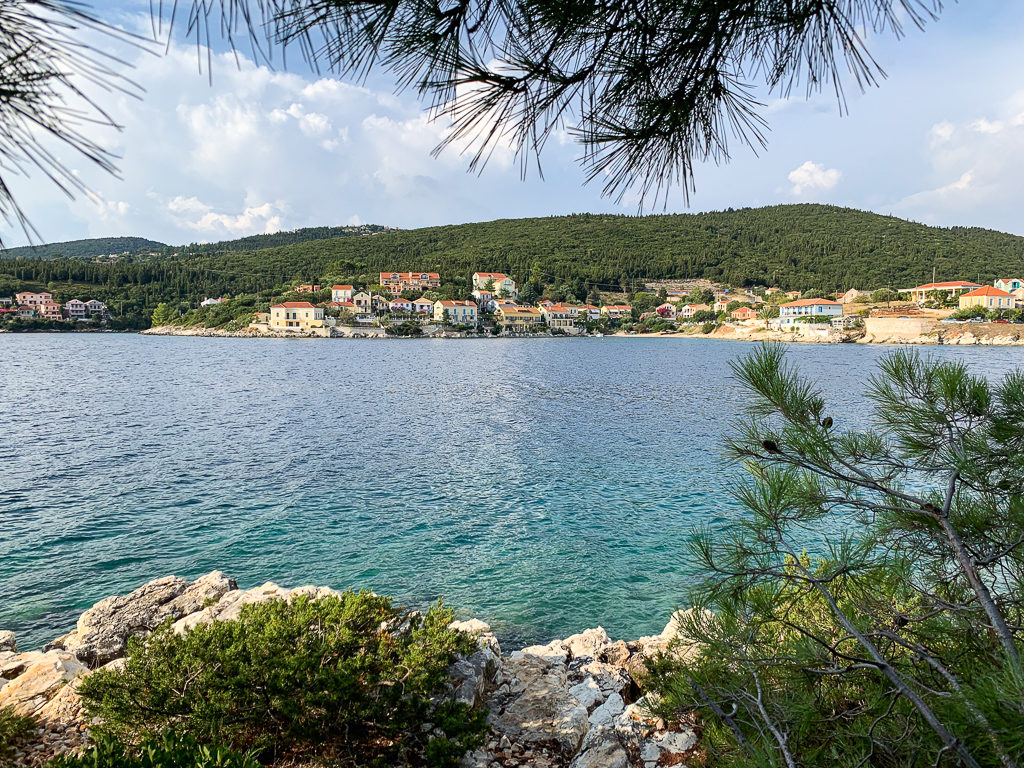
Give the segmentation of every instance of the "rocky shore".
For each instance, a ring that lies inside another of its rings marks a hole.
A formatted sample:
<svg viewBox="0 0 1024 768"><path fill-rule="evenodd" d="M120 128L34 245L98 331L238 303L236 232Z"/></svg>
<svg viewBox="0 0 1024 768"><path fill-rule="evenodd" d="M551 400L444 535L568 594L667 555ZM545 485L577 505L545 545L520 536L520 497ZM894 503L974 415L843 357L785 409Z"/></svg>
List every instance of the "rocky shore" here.
<svg viewBox="0 0 1024 768"><path fill-rule="evenodd" d="M643 684L645 660L664 650L678 631L678 616L674 616L661 634L632 641L613 641L602 628L588 629L576 635L504 654L488 625L475 619L452 625L477 637L478 651L457 661L449 669L451 690L459 700L485 707L492 732L485 747L463 757L465 768L648 768L684 764L696 756L697 734L691 724L665 723L648 715ZM192 581L172 576L154 580L126 595L105 598L81 615L74 629L38 650L18 652L13 633L0 631L0 705L35 718L39 725L33 737L17 749L14 766L39 766L55 755L81 747L89 737L77 689L82 678L98 668L121 663L129 636L144 636L169 618L178 632L203 623L237 618L243 605L308 595L314 598L338 593L327 587L283 588L271 582L243 591L225 574L215 571Z"/></svg>

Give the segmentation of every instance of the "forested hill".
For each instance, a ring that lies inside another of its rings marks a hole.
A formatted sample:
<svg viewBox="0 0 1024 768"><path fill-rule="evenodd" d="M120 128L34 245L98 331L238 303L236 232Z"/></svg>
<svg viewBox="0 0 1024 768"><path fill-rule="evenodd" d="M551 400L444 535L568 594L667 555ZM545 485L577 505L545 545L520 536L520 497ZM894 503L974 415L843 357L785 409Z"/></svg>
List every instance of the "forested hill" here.
<svg viewBox="0 0 1024 768"><path fill-rule="evenodd" d="M970 279L984 282L1003 275L1024 272L1024 238L977 228L936 228L852 209L803 204L708 213L638 217L586 214L552 218L507 220L389 232L373 237L323 240L279 248L222 253L199 259L178 259L194 268L214 270L230 282L223 291L254 289L256 284L242 275L263 275L281 281L371 275L382 270L428 270L440 272L445 279L464 278L474 270L505 271L521 282L538 274L546 284L580 279L597 285L629 287L635 279L706 278L736 285L775 284L787 289L911 286L931 278L934 269L938 279Z"/></svg>
<svg viewBox="0 0 1024 768"><path fill-rule="evenodd" d="M91 260L98 257L113 255L132 254L143 252L159 252L168 247L163 243L140 237L109 237L77 240L34 246L25 246L6 249L0 249L0 260L21 259L57 259L62 258Z"/></svg>
<svg viewBox="0 0 1024 768"><path fill-rule="evenodd" d="M238 239L207 244L192 244L175 249L180 254L191 255L217 253L233 251L249 251L298 244L311 241L376 234L390 230L391 228L379 225L353 225L355 226L311 227L260 235L254 235Z"/></svg>

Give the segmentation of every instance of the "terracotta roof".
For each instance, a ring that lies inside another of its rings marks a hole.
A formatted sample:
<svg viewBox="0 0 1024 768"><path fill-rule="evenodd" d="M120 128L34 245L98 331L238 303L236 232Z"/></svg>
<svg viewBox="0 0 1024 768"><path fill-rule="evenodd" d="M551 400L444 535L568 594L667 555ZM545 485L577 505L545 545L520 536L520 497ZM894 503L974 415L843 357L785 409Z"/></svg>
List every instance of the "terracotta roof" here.
<svg viewBox="0 0 1024 768"><path fill-rule="evenodd" d="M471 307L476 308L476 304L470 301L459 301L443 300L439 302L441 305L446 307L451 306Z"/></svg>
<svg viewBox="0 0 1024 768"><path fill-rule="evenodd" d="M841 306L841 302L823 299L802 299L779 305L783 307L797 307L823 305L836 306Z"/></svg>
<svg viewBox="0 0 1024 768"><path fill-rule="evenodd" d="M315 309L314 305L308 302L285 302L274 306L271 308L304 309Z"/></svg>
<svg viewBox="0 0 1024 768"><path fill-rule="evenodd" d="M912 290L918 291L923 290L942 289L972 287L979 287L979 284L967 281L950 281L946 282L937 282L925 284L918 286Z"/></svg>
<svg viewBox="0 0 1024 768"><path fill-rule="evenodd" d="M334 285L331 290L352 290L354 286L350 285Z"/></svg>
<svg viewBox="0 0 1024 768"><path fill-rule="evenodd" d="M481 277L489 279L498 280L502 280L506 278L506 274L502 273L477 272L473 274L476 277Z"/></svg>
<svg viewBox="0 0 1024 768"><path fill-rule="evenodd" d="M963 297L981 297L985 296L1002 297L1011 297L1014 295L991 286L984 286L963 295Z"/></svg>
<svg viewBox="0 0 1024 768"><path fill-rule="evenodd" d="M381 281L394 279L403 280L407 280L420 279L424 276L429 279L439 279L439 273L421 272L379 272Z"/></svg>

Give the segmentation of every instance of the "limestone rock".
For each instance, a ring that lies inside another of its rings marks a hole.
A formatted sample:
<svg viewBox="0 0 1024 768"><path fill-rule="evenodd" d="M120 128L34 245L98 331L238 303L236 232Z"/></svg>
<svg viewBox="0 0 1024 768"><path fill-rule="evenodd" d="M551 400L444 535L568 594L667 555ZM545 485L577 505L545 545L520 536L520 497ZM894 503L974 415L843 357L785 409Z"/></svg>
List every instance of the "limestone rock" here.
<svg viewBox="0 0 1024 768"><path fill-rule="evenodd" d="M182 578L172 576L154 580L127 595L107 598L97 603L80 617L75 630L50 645L75 654L78 659L93 668L104 664L124 654L128 638L132 636L146 636L169 617L175 620L199 610L208 602L215 601L238 585L220 572L215 570L191 583Z"/></svg>
<svg viewBox="0 0 1024 768"><path fill-rule="evenodd" d="M562 641L557 640L547 645L535 645L524 648L520 651L512 653L512 656L530 655L544 659L548 661L564 664L568 662L569 656L568 650L562 645Z"/></svg>
<svg viewBox="0 0 1024 768"><path fill-rule="evenodd" d="M600 706L592 712L589 718L589 722L594 726L610 725L614 719L624 712L625 704L622 698L618 693L614 693Z"/></svg>
<svg viewBox="0 0 1024 768"><path fill-rule="evenodd" d="M14 632L3 630L0 633L0 652L10 652L17 653L16 637Z"/></svg>
<svg viewBox="0 0 1024 768"><path fill-rule="evenodd" d="M274 600L286 600L303 595L315 599L339 595L337 591L327 587L305 586L293 589L283 588L273 582L267 582L259 586L246 590L240 590L232 583L231 591L225 591L216 603L178 618L172 627L173 631L180 633L201 624L207 624L213 621L225 621L238 619L244 605L267 602Z"/></svg>
<svg viewBox="0 0 1024 768"><path fill-rule="evenodd" d="M573 658L585 657L598 658L600 654L607 646L611 645L611 641L605 630L601 626L594 629L588 629L578 634L569 637L562 641L562 645L567 648Z"/></svg>
<svg viewBox="0 0 1024 768"><path fill-rule="evenodd" d="M40 654L31 660L19 675L0 688L0 707L11 707L21 714L39 716L46 707L61 691L67 684L89 671L72 653L56 650Z"/></svg>
<svg viewBox="0 0 1024 768"><path fill-rule="evenodd" d="M597 682L592 678L588 677L581 682L569 688L569 693L584 707L589 711L604 701L605 696Z"/></svg>
<svg viewBox="0 0 1024 768"><path fill-rule="evenodd" d="M602 651L600 655L599 661L618 666L622 666L629 658L632 652L624 641L620 640L606 646Z"/></svg>
<svg viewBox="0 0 1024 768"><path fill-rule="evenodd" d="M7 681L12 680L22 674L28 665L36 661L43 656L43 653L38 651L33 651L20 654L12 652L0 652L0 685Z"/></svg>

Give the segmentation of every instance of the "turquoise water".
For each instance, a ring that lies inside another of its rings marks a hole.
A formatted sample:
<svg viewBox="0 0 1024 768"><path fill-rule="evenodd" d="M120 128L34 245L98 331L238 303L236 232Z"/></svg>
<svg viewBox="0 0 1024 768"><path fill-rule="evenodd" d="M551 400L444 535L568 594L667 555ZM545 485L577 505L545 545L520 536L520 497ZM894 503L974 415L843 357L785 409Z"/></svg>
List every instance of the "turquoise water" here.
<svg viewBox="0 0 1024 768"><path fill-rule="evenodd" d="M742 400L727 363L753 348L745 343L673 339L321 341L178 338L125 335L0 335L0 628L17 631L22 648L36 646L70 629L78 614L97 600L171 573L192 577L217 567L248 587L271 579L289 587L309 583L373 589L419 607L443 595L460 613L488 620L509 644L544 640L601 624L614 636L630 638L660 630L692 577L682 542L698 522L726 527L738 512L727 493L741 474L722 459L722 439L740 414ZM836 402L836 420L863 421L862 383L885 348L792 344L790 355ZM1024 364L1024 348L935 348L933 355L964 360L989 376Z"/></svg>

